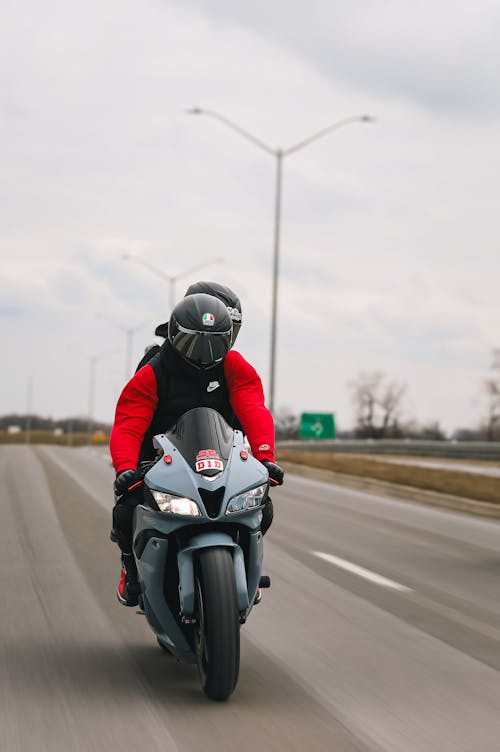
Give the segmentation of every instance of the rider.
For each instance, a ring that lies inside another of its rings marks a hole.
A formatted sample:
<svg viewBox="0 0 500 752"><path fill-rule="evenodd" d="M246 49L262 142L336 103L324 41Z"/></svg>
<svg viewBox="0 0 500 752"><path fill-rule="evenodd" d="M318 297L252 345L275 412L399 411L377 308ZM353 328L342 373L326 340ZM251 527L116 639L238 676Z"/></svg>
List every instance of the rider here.
<svg viewBox="0 0 500 752"><path fill-rule="evenodd" d="M239 298L230 288L217 282L200 281L190 285L186 291L185 296L197 293L204 293L215 296L225 304L233 324L233 332L232 336L231 347L233 346L242 324L242 310ZM160 346L156 344L147 348L146 352L137 366L136 370L138 370L150 360L159 350ZM157 326L155 330L155 335L166 339L168 336L168 321Z"/></svg>
<svg viewBox="0 0 500 752"><path fill-rule="evenodd" d="M174 308L168 324L168 335L159 352L131 378L120 395L110 440L110 449L116 474L114 487L116 502L113 512L113 537L122 550L122 573L117 592L120 603L134 607L138 602L137 574L132 549L133 512L136 505L142 501L142 494L128 492L137 480L137 469L140 463L155 460L152 437L170 428L184 412L195 407L204 406L212 407L222 414L231 425L243 428L254 456L267 467L272 486L283 483L283 469L274 462L274 426L271 414L265 406L261 380L253 367L237 352L230 349L233 341L233 326L226 306L216 297L203 293L186 295ZM269 499L263 510L262 533L269 528L273 515L272 504Z"/></svg>
<svg viewBox="0 0 500 752"><path fill-rule="evenodd" d="M233 345L241 327L242 321L242 309L239 297L227 286L217 282L199 281L190 285L186 291L185 296L197 293L204 293L215 296L225 304L233 324L233 332L231 346ZM157 326L155 330L155 334L166 339L168 335L168 321Z"/></svg>

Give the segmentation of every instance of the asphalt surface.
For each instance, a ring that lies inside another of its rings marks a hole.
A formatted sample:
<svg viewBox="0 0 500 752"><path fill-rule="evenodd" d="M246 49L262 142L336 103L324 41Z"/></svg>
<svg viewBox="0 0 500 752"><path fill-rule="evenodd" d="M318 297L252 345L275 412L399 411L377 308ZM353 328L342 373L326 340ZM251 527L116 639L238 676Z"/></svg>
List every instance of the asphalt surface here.
<svg viewBox="0 0 500 752"><path fill-rule="evenodd" d="M288 475L285 486L273 493L277 518L265 541L265 572L271 575L272 586L243 628L240 680L229 703L211 703L200 691L195 666L178 664L160 650L143 617L117 603L114 592L119 571L118 551L108 540L113 472L103 452L86 448L2 446L0 452L2 487L0 538L0 579L3 597L0 624L0 749L5 752L127 749L170 752L333 750L337 752L497 752L500 748L500 523L478 519Z"/></svg>

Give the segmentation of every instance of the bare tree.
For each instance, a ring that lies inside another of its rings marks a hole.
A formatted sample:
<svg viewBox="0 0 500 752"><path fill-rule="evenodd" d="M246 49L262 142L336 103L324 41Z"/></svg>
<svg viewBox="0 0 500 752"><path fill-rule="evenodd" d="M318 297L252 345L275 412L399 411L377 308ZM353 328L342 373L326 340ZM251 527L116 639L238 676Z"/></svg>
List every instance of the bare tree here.
<svg viewBox="0 0 500 752"><path fill-rule="evenodd" d="M376 395L380 388L380 384L384 375L380 372L375 372L367 373L363 372L359 374L357 379L349 384L356 412L357 429L361 435L373 437L375 434Z"/></svg>
<svg viewBox="0 0 500 752"><path fill-rule="evenodd" d="M420 433L422 439L433 440L440 440L442 441L446 439L446 433L444 429L440 425L439 421L432 421L425 423L421 428Z"/></svg>
<svg viewBox="0 0 500 752"><path fill-rule="evenodd" d="M492 350L492 362L490 368L490 376L483 382L483 387L488 399L487 414L487 422L486 427L488 440L492 441L498 438L500 423L500 348Z"/></svg>
<svg viewBox="0 0 500 752"><path fill-rule="evenodd" d="M407 386L396 382L390 382L382 372L376 371L374 372L361 372L355 380L349 383L353 403L355 405L358 435L367 438L381 438L400 435L399 420L402 400Z"/></svg>
<svg viewBox="0 0 500 752"><path fill-rule="evenodd" d="M390 429L394 429L398 423L399 412L403 397L406 391L407 385L391 382L382 386L382 392L379 397L379 405L382 412L382 435L387 435Z"/></svg>

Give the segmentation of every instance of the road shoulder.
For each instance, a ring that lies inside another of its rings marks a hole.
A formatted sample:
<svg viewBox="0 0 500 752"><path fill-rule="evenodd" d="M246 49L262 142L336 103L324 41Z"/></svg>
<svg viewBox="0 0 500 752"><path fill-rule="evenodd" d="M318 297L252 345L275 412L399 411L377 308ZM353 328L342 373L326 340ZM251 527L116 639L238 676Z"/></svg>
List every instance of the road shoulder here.
<svg viewBox="0 0 500 752"><path fill-rule="evenodd" d="M364 477L358 477L325 469L287 462L282 463L286 473L287 472L309 478L389 497L399 500L410 501L444 509L480 516L500 519L500 505L488 502L436 492Z"/></svg>

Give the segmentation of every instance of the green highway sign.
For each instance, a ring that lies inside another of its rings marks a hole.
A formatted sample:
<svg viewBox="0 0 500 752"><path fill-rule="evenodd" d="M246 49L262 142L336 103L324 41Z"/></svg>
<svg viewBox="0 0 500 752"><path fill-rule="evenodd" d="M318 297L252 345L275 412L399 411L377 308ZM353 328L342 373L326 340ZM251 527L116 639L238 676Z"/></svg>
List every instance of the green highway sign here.
<svg viewBox="0 0 500 752"><path fill-rule="evenodd" d="M335 428L334 415L331 413L301 413L299 438L326 439L331 439L335 438Z"/></svg>

